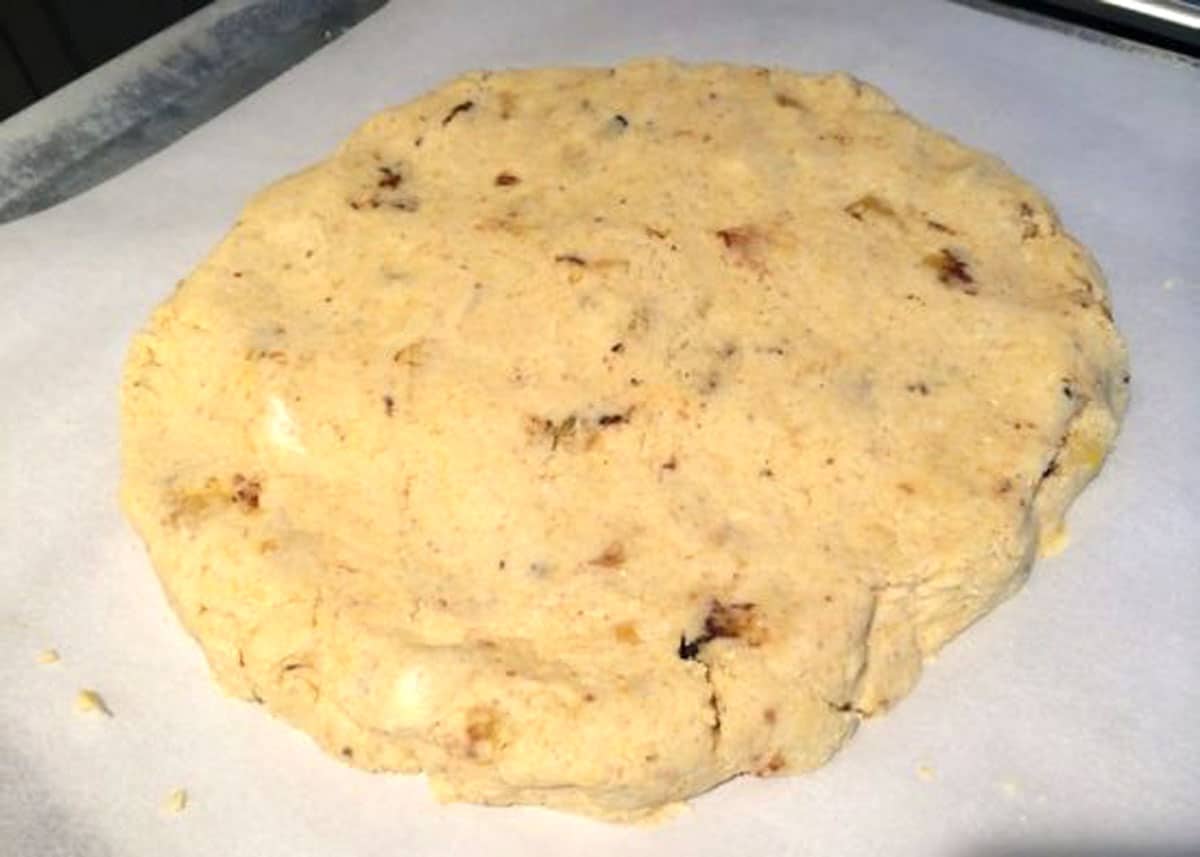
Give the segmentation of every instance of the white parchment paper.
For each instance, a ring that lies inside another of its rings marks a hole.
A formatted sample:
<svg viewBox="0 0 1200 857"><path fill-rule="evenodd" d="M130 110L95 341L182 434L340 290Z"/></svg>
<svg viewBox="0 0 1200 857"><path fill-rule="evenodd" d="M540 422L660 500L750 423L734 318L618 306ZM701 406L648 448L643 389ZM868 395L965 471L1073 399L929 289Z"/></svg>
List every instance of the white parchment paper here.
<svg viewBox="0 0 1200 857"><path fill-rule="evenodd" d="M1084 843L1095 853L1190 853L1200 842L1200 69L1151 54L1119 50L934 0L898 2L448 2L397 1L268 86L139 166L59 207L0 229L0 855L516 855L1000 855ZM626 829L539 810L438 806L417 777L367 775L327 759L304 737L250 705L224 698L209 681L200 654L169 613L142 550L115 508L118 377L127 338L231 224L251 191L322 156L372 112L412 96L465 68L610 62L652 54L785 65L808 70L847 69L876 83L924 120L998 154L1053 197L1069 228L1094 250L1111 281L1117 320L1132 344L1133 404L1115 454L1069 516L1072 544L1062 556L1039 563L1026 589L948 648L898 710L866 726L829 767L791 780L737 780L694 802L693 810L657 830ZM82 687L98 688L112 708L112 719L77 716L71 702ZM188 789L191 805L177 816L160 807L175 786ZM46 646L62 653L56 666L34 662Z"/></svg>

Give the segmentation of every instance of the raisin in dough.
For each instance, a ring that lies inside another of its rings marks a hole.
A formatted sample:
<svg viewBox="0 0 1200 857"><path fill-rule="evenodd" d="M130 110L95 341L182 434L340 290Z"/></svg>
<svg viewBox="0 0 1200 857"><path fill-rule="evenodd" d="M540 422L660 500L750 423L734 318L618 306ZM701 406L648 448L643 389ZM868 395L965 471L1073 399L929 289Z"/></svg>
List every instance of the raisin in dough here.
<svg viewBox="0 0 1200 857"><path fill-rule="evenodd" d="M618 820L642 818L737 775L796 773L823 764L865 716L884 710L911 689L926 657L1020 586L1038 549L1055 541L1066 504L1101 467L1127 400L1126 352L1114 327L1101 272L1040 195L998 161L918 124L877 90L847 76L650 60L614 68L472 73L365 123L327 160L257 194L227 237L159 309L131 347L123 388L123 502L184 625L202 644L219 685L305 730L333 755L371 770L424 772L440 799L541 804Z"/></svg>

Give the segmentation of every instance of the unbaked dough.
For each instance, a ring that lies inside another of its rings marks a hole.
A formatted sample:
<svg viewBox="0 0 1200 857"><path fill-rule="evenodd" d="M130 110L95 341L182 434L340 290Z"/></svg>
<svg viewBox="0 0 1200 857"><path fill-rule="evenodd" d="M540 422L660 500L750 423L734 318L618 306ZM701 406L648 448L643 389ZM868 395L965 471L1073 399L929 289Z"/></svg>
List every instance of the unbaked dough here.
<svg viewBox="0 0 1200 857"><path fill-rule="evenodd" d="M472 73L365 123L327 160L256 195L226 238L159 309L131 346L123 387L123 502L184 625L201 642L219 684L305 730L333 755L368 769L425 773L440 799L545 805L614 819L637 820L737 775L795 773L823 764L864 718L904 696L928 655L1020 586L1039 545L1054 541L1067 503L1100 468L1127 401L1127 365L1099 269L1038 193L997 160L923 127L874 88L843 74L808 76L776 69L645 61L612 68Z"/></svg>

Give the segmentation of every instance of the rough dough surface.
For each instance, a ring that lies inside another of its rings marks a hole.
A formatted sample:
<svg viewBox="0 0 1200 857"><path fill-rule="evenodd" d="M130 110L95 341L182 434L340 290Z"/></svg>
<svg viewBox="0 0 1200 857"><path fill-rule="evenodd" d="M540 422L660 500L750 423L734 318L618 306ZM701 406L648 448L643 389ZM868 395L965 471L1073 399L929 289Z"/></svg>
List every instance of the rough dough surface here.
<svg viewBox="0 0 1200 857"><path fill-rule="evenodd" d="M865 716L885 709L912 688L925 657L1019 587L1037 550L1055 539L1066 504L1100 468L1127 401L1127 364L1097 265L1063 229L1045 199L1001 163L916 123L877 90L847 76L650 60L618 68L473 73L365 123L331 158L256 195L228 236L157 312L132 345L123 386L123 505L145 542L173 607L204 648L218 683L305 730L333 755L369 769L425 773L441 799L540 804L616 819L639 819L741 773L787 774L823 764Z"/></svg>

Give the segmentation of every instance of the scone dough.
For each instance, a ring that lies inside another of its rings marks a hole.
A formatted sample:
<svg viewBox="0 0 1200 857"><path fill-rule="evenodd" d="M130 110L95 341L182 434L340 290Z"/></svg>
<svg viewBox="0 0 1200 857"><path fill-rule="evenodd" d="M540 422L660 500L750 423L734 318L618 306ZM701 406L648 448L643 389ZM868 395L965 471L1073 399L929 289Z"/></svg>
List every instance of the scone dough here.
<svg viewBox="0 0 1200 857"><path fill-rule="evenodd" d="M639 819L739 774L806 771L825 762L860 721L904 696L928 655L1019 587L1040 544L1053 541L1067 503L1100 468L1126 404L1128 373L1100 271L1039 194L998 161L920 125L874 88L842 74L809 76L773 69L647 61L611 68L472 73L367 122L329 159L256 195L228 236L160 308L132 345L123 385L123 502L182 621L204 648L218 683L305 730L333 755L369 769L425 773L441 799L537 804L621 820Z"/></svg>

